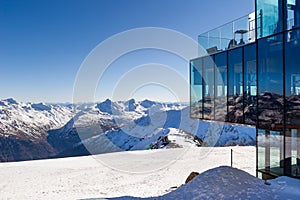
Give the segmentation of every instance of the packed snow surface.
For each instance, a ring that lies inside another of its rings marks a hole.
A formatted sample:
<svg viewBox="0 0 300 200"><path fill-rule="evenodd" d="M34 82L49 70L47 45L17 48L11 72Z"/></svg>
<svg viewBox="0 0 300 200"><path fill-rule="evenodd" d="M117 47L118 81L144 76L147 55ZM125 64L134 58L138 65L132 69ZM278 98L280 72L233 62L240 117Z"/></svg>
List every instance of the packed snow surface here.
<svg viewBox="0 0 300 200"><path fill-rule="evenodd" d="M0 163L0 199L90 199L94 198L99 199L103 198L114 199L137 199L141 198L152 199L272 199L300 199L300 181L286 177L282 177L269 181L272 185L267 185L261 180L254 177L255 173L255 147L237 147L195 147L175 149L164 149L144 151L122 152L91 156L9 163ZM202 173L186 185L182 185L192 170ZM234 168L230 168L230 152L232 148L234 153Z"/></svg>
<svg viewBox="0 0 300 200"><path fill-rule="evenodd" d="M189 148L167 149L110 153L93 156L78 157L58 159L42 160L7 163L0 163L0 199L74 199L97 198L107 198L124 196L147 197L163 195L171 191L171 187L183 185L188 175L193 171L202 172L215 167L226 165L230 165L230 147L191 147ZM243 169L254 175L255 173L255 147L232 147L236 153L235 158L235 162L240 164L235 166Z"/></svg>

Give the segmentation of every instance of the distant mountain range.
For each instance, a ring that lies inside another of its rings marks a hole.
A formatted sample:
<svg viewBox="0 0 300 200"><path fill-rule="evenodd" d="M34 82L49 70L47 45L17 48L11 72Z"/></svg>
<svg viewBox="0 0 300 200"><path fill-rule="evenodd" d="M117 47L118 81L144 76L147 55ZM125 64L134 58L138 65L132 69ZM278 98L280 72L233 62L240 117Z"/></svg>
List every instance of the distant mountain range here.
<svg viewBox="0 0 300 200"><path fill-rule="evenodd" d="M191 146L202 146L255 145L255 129L246 127L236 127L229 124L217 124L189 119L189 107L183 104L177 103L161 103L148 100L140 101L131 100L114 102L108 99L105 102L74 105L70 104L50 104L38 103L40 104L18 102L13 99L0 100L0 162L74 156L87 155L120 151L124 151L159 148L177 148ZM168 142L162 142L162 138L168 137Z"/></svg>

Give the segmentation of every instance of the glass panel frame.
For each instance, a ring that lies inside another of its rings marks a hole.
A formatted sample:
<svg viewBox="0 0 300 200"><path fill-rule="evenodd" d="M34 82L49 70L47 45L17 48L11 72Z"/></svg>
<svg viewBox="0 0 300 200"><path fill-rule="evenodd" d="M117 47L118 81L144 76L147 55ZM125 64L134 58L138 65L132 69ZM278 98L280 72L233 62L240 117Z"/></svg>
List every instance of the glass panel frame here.
<svg viewBox="0 0 300 200"><path fill-rule="evenodd" d="M300 1L298 0L284 0L285 4L284 10L285 22L285 30L289 30L300 27Z"/></svg>
<svg viewBox="0 0 300 200"><path fill-rule="evenodd" d="M209 120L214 120L214 90L215 82L214 77L215 77L214 73L215 69L214 60L214 56L205 56L207 57L203 57L203 118Z"/></svg>
<svg viewBox="0 0 300 200"><path fill-rule="evenodd" d="M227 52L221 52L223 53L216 54L215 57L215 66L216 64L215 73L215 104L214 102L215 110L215 120L218 121L224 122L226 121L227 111Z"/></svg>
<svg viewBox="0 0 300 200"><path fill-rule="evenodd" d="M284 100L283 91L284 93L283 82L283 40L282 42L283 37L282 34L278 34L278 35L258 40L258 75L258 120L259 118L258 126L259 128L273 130L282 130L283 126Z"/></svg>
<svg viewBox="0 0 300 200"><path fill-rule="evenodd" d="M256 9L257 29L257 39L269 36L283 31L283 17L282 19L283 11L283 1L281 0L256 0Z"/></svg>
<svg viewBox="0 0 300 200"><path fill-rule="evenodd" d="M190 62L190 117L193 118L203 118L203 80L202 76L203 70L202 59L200 58L201 59L194 60Z"/></svg>
<svg viewBox="0 0 300 200"><path fill-rule="evenodd" d="M244 123L247 124L252 125L256 125L257 119L257 66L256 61L257 63L256 56L256 44L251 44L253 45L248 45L244 47L244 93L244 100L243 104L244 116Z"/></svg>
<svg viewBox="0 0 300 200"><path fill-rule="evenodd" d="M228 111L227 120L228 122L237 123L242 123L244 122L243 117L243 48L238 48L228 52Z"/></svg>

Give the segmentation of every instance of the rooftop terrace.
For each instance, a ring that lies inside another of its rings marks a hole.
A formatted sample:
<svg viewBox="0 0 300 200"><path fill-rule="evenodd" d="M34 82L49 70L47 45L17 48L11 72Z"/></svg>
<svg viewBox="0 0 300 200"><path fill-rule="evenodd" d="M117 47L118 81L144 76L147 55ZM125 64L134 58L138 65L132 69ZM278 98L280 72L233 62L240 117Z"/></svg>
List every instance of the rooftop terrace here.
<svg viewBox="0 0 300 200"><path fill-rule="evenodd" d="M232 48L250 43L255 42L256 39L255 34L255 12L252 13L231 22L209 31L199 35L198 40L199 45L206 50L208 54L212 54L217 52L226 50Z"/></svg>

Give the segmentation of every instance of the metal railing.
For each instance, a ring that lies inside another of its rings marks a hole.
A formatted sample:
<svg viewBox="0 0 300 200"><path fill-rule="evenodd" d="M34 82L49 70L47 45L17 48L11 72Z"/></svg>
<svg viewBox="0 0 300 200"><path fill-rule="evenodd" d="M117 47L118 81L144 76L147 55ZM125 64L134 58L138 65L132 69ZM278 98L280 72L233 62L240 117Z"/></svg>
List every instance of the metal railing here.
<svg viewBox="0 0 300 200"><path fill-rule="evenodd" d="M252 13L233 21L219 27L210 31L204 33L198 36L198 40L199 44L202 48L206 49L207 53L210 54L239 46L254 42L256 40L255 31L255 13Z"/></svg>

